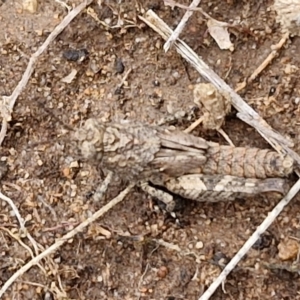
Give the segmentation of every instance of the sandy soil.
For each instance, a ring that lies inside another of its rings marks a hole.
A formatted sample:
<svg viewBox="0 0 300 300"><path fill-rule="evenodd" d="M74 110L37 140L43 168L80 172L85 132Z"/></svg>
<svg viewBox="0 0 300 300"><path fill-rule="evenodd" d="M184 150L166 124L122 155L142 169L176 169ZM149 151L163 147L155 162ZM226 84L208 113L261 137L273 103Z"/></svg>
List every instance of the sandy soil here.
<svg viewBox="0 0 300 300"><path fill-rule="evenodd" d="M82 120L95 116L105 121L109 120L132 119L154 124L170 119L177 128L185 129L202 114L193 102L193 85L203 80L196 71L173 50L164 53L162 39L138 19L138 15L151 8L174 29L185 12L181 9L165 7L161 0L129 1L103 1L101 8L95 0L91 7L100 20L113 26L122 21L121 25L107 30L84 11L64 30L39 59L34 72L26 88L18 98L7 135L1 149L1 160L7 161L8 169L1 182L1 191L13 200L26 222L26 228L37 242L46 248L117 195L126 185L115 177L104 199L96 203L91 198L92 193L104 178L96 165L81 164L77 167L72 164L73 158L69 151L69 132L64 123L76 129ZM35 266L18 279L6 293L4 299L197 299L221 271L224 265L239 249L278 201L270 197L257 197L250 200L231 203L200 203L184 200L176 219L160 208L156 201L136 188L124 201L41 263L41 267ZM268 9L272 1L212 1L202 0L201 7L215 18L224 22L242 21L242 25L230 29L235 52L221 50L207 32L206 22L198 12L194 14L180 37L233 88L248 77L270 52L270 47L281 39L280 27L275 21L275 14ZM211 299L300 299L299 268L297 257L300 221L299 201L295 198L268 231L228 277L223 292L220 287ZM42 43L67 12L61 4L53 0L40 1L37 12L32 14L23 10L20 1L1 0L0 5L0 19L5 29L0 31L0 95L10 95L21 78L31 55ZM299 89L300 39L291 38L271 65L251 84L241 92L242 97L276 130L292 139L295 144L294 150L299 153ZM18 223L8 204L0 201L0 286L24 264L31 259L30 253L17 241L20 236L25 244L32 247L28 239L20 235ZM252 129L236 118L234 110L227 118L224 129L236 146L268 147L267 143ZM200 127L192 133L226 144L216 131L206 131ZM181 248L181 253L157 244L159 238ZM69 84L64 79L73 69L78 73ZM118 88L124 74L132 68L123 87ZM82 59L75 61L79 49ZM287 261L279 252L287 253Z"/></svg>

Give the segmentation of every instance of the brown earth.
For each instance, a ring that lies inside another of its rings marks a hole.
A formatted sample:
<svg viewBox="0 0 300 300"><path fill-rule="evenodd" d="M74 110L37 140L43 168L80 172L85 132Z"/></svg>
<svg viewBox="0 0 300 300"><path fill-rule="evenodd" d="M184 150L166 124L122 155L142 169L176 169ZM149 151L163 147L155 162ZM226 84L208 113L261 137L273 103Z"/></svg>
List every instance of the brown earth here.
<svg viewBox="0 0 300 300"><path fill-rule="evenodd" d="M37 242L46 248L117 195L126 186L115 179L104 199L97 203L92 200L91 194L104 178L94 165L80 164L79 168L70 168L74 159L69 153L68 142L69 132L63 124L77 128L82 120L92 116L107 120L133 119L151 123L159 123L184 113L186 117L174 118L172 124L183 130L202 114L193 102L193 84L203 81L199 74L172 49L165 54L162 48L164 41L136 17L151 8L174 29L185 12L181 9L165 7L162 0L129 1L103 1L102 7L97 0L91 5L100 20L116 26L108 30L83 11L54 41L39 59L29 83L18 99L6 138L1 149L1 161L6 160L9 168L1 183L2 192L13 200L26 222L26 228ZM7 290L4 299L197 299L221 271L223 266L239 249L279 200L268 197L230 203L200 203L184 200L176 219L161 209L157 202L135 188L121 204L117 205L103 217L40 263L44 270L35 265ZM280 27L275 21L275 14L268 9L273 1L212 1L202 0L201 7L218 20L228 22L242 20L241 24L230 29L235 52L220 50L208 33L204 20L198 12L194 14L180 37L233 87L250 75L269 53L271 45L277 43L281 37ZM299 201L295 198L255 246L228 277L224 286L225 294L220 287L211 299L300 299L299 267L297 257L300 221ZM0 5L1 28L0 35L0 95L10 95L23 75L31 55L42 43L67 12L61 4L52 0L40 1L37 13L31 14L22 10L21 1L1 0ZM299 136L299 67L300 38L291 38L271 65L240 94L275 129L294 140L296 152L300 153ZM0 287L24 264L31 259L30 253L17 241L19 225L8 204L1 200L0 229ZM225 130L236 146L270 147L255 131L236 118L234 110L226 119ZM200 128L192 133L224 144L222 137L214 131L206 131ZM69 61L63 54L74 55L73 50L87 49L89 55L82 61ZM182 248L180 253L156 243L159 239ZM78 73L70 84L61 80L74 70ZM132 68L123 87L118 88L124 74ZM287 260L278 251L286 245ZM32 246L27 238L21 238L26 245Z"/></svg>

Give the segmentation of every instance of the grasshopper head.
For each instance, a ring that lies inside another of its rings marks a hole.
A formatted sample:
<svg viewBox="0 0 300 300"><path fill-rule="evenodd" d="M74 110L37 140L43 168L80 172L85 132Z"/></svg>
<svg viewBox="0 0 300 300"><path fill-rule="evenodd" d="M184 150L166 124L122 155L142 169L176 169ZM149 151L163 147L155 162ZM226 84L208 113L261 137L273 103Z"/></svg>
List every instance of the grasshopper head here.
<svg viewBox="0 0 300 300"><path fill-rule="evenodd" d="M96 160L98 164L101 160L103 155L103 138L105 130L105 126L98 121L98 120L94 118L89 118L91 119L86 120L84 125L80 128L74 133L74 139L76 142L77 150L82 158L85 160Z"/></svg>

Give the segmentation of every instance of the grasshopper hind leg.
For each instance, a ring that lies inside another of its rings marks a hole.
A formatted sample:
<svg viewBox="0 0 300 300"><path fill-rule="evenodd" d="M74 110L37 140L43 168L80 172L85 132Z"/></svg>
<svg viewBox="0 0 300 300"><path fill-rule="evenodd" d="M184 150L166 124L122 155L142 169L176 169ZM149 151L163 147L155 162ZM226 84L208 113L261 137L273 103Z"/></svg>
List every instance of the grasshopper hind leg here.
<svg viewBox="0 0 300 300"><path fill-rule="evenodd" d="M168 212L173 212L175 208L176 204L176 201L175 201L173 196L167 192L164 191L158 188L156 188L152 186L147 182L141 182L139 185L139 186L144 192L148 194L152 197L157 199L165 204L165 207Z"/></svg>

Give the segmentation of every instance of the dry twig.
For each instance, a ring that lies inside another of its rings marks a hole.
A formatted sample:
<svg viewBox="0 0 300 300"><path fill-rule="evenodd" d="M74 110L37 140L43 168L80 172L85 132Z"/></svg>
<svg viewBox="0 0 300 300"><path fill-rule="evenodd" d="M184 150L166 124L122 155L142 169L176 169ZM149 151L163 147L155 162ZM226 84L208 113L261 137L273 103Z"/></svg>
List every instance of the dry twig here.
<svg viewBox="0 0 300 300"><path fill-rule="evenodd" d="M32 259L35 257L30 247L24 243L21 239L20 235L17 235L11 232L11 231L4 227L0 227L0 229L6 232L7 233L19 243L22 247L28 251ZM38 265L40 269L41 269L44 274L47 274L46 270L39 264Z"/></svg>
<svg viewBox="0 0 300 300"><path fill-rule="evenodd" d="M191 3L189 8L192 10L187 10L177 27L172 33L171 35L166 42L164 46L165 53L166 52L167 52L174 42L179 36L188 20L192 15L193 14L193 10L192 9L197 7L200 4L201 0L193 0L193 2Z"/></svg>
<svg viewBox="0 0 300 300"><path fill-rule="evenodd" d="M48 248L26 264L22 267L8 279L2 287L0 291L0 299L5 292L18 277L22 275L27 271L33 266L39 263L40 260L46 257L50 254L55 251L70 239L80 232L86 227L104 214L117 204L122 201L129 192L134 185L130 185L124 190L116 197L86 220L79 225L71 231L58 240Z"/></svg>
<svg viewBox="0 0 300 300"><path fill-rule="evenodd" d="M14 203L11 199L0 192L0 199L1 199L6 202L10 205L19 223L21 231L23 232L27 232L26 231L24 220L21 216L18 210L18 209Z"/></svg>
<svg viewBox="0 0 300 300"><path fill-rule="evenodd" d="M186 6L178 3L173 0L164 0L165 5L171 6L172 8L176 6L183 9L188 10L185 14L180 23L164 45L164 51L168 51L169 48L179 36L179 35L183 29L185 24L190 16L191 16L193 11L197 11L201 13L208 20L207 23L208 31L212 37L216 42L221 49L230 49L230 51L233 51L233 45L229 38L229 34L226 28L231 25L225 22L221 22L213 18L199 7L197 7L201 1L194 0L190 6Z"/></svg>
<svg viewBox="0 0 300 300"><path fill-rule="evenodd" d="M202 8L190 5L190 6L183 5L174 1L175 0L164 0L164 4L167 5L172 6L170 7L175 7L175 6L179 8L186 9L188 11L195 11L199 12L209 20L215 20L209 14L205 12Z"/></svg>
<svg viewBox="0 0 300 300"><path fill-rule="evenodd" d="M201 117L194 122L188 127L183 131L186 133L190 133L203 122L203 117Z"/></svg>
<svg viewBox="0 0 300 300"><path fill-rule="evenodd" d="M121 81L117 86L117 89L123 88L122 87L127 79L132 70L132 68L129 68L123 77Z"/></svg>
<svg viewBox="0 0 300 300"><path fill-rule="evenodd" d="M86 0L71 11L62 21L52 32L45 41L42 45L31 57L28 64L26 69L21 79L13 92L9 97L3 96L2 103L0 103L0 112L3 118L2 122L2 126L0 134L0 145L1 145L5 137L7 131L8 123L11 119L11 114L17 99L27 84L32 73L33 73L35 65L39 56L44 52L49 45L66 27L86 6L90 4L94 0Z"/></svg>
<svg viewBox="0 0 300 300"><path fill-rule="evenodd" d="M278 54L278 52L283 46L285 44L289 37L289 33L285 33L281 39L278 44L274 45L271 47L272 51L271 52L268 56L256 69L248 79L239 84L237 88L234 90L237 92L245 88L247 84L248 84L254 81L257 77L272 61Z"/></svg>
<svg viewBox="0 0 300 300"><path fill-rule="evenodd" d="M11 199L0 192L0 199L1 199L6 202L10 205L19 223L20 227L21 234L25 234L33 246L35 250L36 256L39 252L38 248L39 248L37 243L33 238L27 231L24 220L21 216L18 210L18 209L14 203Z"/></svg>

